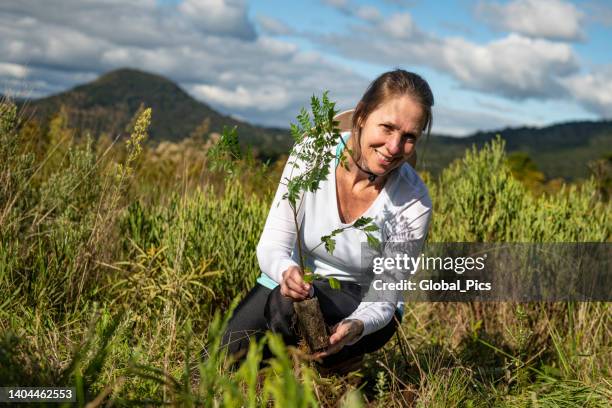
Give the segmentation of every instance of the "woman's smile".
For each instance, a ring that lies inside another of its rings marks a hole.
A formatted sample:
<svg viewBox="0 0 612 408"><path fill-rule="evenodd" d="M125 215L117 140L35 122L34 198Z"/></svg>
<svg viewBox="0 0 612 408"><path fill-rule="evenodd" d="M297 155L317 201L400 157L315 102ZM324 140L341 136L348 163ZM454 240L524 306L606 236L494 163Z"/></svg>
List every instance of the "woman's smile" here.
<svg viewBox="0 0 612 408"><path fill-rule="evenodd" d="M391 156L387 156L380 152L378 149L374 149L375 153L376 152L380 162L382 165L386 165L389 164L394 161L395 158Z"/></svg>

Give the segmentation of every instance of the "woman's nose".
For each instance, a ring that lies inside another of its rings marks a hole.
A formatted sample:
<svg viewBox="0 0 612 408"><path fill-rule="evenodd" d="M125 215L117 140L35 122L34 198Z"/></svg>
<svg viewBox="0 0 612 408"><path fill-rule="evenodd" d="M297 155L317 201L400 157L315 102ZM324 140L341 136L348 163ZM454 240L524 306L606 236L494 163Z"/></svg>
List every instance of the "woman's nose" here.
<svg viewBox="0 0 612 408"><path fill-rule="evenodd" d="M395 135L387 141L386 146L388 153L393 156L397 155L401 152L402 148L402 139L401 135Z"/></svg>

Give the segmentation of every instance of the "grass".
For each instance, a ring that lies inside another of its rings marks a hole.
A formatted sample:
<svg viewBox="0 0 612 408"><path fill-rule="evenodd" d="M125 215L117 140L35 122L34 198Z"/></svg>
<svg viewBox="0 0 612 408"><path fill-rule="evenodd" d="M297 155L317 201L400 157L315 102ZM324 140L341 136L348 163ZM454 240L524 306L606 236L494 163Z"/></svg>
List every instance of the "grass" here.
<svg viewBox="0 0 612 408"><path fill-rule="evenodd" d="M160 153L143 145L147 119L145 114L129 145L106 138L79 138L60 119L44 135L32 135L14 107L5 100L0 109L0 384L28 386L70 385L76 387L79 404L214 406L460 406L557 407L608 406L612 398L610 310L609 303L409 303L400 330L382 351L367 356L360 372L340 377L322 378L297 349L287 348L273 335L253 345L244 363L232 371L232 361L218 346L230 307L253 285L258 273L255 249L276 184L280 170L246 162L229 183L221 174L204 172L204 146L191 140ZM610 202L600 201L595 180L565 186L559 193L534 197L511 173L506 164L503 142L499 141L471 151L436 178L427 180L435 207L429 240L433 242L467 241L484 242L610 242ZM263 343L267 343L275 357L260 368Z"/></svg>

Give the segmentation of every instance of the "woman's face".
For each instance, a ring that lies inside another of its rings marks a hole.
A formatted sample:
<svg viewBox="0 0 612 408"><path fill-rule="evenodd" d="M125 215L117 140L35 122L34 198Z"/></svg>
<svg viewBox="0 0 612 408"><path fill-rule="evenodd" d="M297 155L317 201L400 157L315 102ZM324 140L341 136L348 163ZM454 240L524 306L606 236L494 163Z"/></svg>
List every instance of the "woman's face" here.
<svg viewBox="0 0 612 408"><path fill-rule="evenodd" d="M400 166L415 151L417 139L421 136L423 124L423 108L409 96L399 96L388 99L369 115L361 129L361 160L372 173L379 175L383 175Z"/></svg>

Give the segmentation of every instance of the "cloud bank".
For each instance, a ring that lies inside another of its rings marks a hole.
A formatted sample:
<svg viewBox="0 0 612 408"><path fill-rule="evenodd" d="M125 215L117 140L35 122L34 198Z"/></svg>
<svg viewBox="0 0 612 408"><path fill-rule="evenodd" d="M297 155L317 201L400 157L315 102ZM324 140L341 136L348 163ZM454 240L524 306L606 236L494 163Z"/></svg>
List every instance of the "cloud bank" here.
<svg viewBox="0 0 612 408"><path fill-rule="evenodd" d="M477 7L477 13L494 29L512 32L536 38L544 38L552 40L575 41L583 40L585 36L582 29L585 15L572 4L561 0L516 0L505 4L480 2Z"/></svg>
<svg viewBox="0 0 612 408"><path fill-rule="evenodd" d="M461 37L442 37L430 34L417 25L409 12L398 12L377 21L359 19L349 34L311 35L312 40L333 51L349 58L375 64L393 66L434 68L441 73L452 77L459 87L517 101L524 100L575 100L588 110L599 116L610 117L611 106L606 79L610 77L607 67L597 67L590 72L585 72L584 65L572 47L571 42L585 39L581 29L585 16L570 3L559 0L516 0L503 5L495 3L479 3L476 9L478 15L497 28L505 32L502 37L483 43L476 43ZM348 0L334 2L333 7L340 10L350 10L354 8Z"/></svg>
<svg viewBox="0 0 612 408"><path fill-rule="evenodd" d="M325 4L354 21L346 30L324 35L298 31L280 19L260 15L251 20L245 0L184 0L177 5L161 5L154 0L135 0L128 2L117 0L55 0L51 2L21 0L17 2L0 2L0 82L5 89L28 93L33 97L61 91L113 69L128 66L164 75L177 82L191 94L225 113L233 114L255 123L286 127L312 95L329 88L341 109L352 107L370 81L328 54L381 67L432 68L453 79L457 87L512 101L573 100L600 117L612 117L612 67L596 66L587 72L572 43L586 39L582 28L587 17L572 4L561 0L516 0L504 3L476 3L476 16L502 33L497 38L479 43L460 36L439 36L426 31L407 10L411 2L391 0L386 1L403 10L387 15L376 7L346 0L323 0ZM507 117L460 109L442 101L438 124L442 130L462 133L479 128L498 127L515 123ZM285 36L312 42L316 51L304 51Z"/></svg>
<svg viewBox="0 0 612 408"><path fill-rule="evenodd" d="M18 2L0 2L0 77L5 88L21 89L25 78L30 96L46 95L88 81L109 70L129 66L164 75L177 82L193 95L226 113L234 114L260 124L288 127L301 107L308 103L312 94L332 89L332 96L341 106L350 107L368 83L366 79L350 70L329 61L317 53L302 51L295 45L266 34L258 34L254 24L248 19L246 2L238 0L187 0L176 6L161 6L152 0L121 1L115 0L91 0L80 2L61 0L50 2L26 0ZM274 25L269 20L266 29L279 35L285 28L279 24Z"/></svg>

